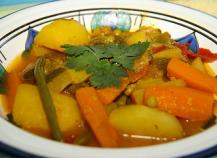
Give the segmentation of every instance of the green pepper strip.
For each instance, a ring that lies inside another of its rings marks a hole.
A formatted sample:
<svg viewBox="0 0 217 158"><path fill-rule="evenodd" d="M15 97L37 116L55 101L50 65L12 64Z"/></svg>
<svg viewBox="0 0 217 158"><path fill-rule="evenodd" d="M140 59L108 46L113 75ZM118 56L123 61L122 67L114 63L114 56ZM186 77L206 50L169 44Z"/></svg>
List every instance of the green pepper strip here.
<svg viewBox="0 0 217 158"><path fill-rule="evenodd" d="M44 67L45 59L42 57L40 57L36 62L35 71L34 69L34 74L37 84L38 89L39 91L43 106L45 112L48 120L48 122L50 126L53 138L54 139L58 141L63 141L62 135L60 129L57 119L56 109L55 109L52 98L46 83L44 72Z"/></svg>

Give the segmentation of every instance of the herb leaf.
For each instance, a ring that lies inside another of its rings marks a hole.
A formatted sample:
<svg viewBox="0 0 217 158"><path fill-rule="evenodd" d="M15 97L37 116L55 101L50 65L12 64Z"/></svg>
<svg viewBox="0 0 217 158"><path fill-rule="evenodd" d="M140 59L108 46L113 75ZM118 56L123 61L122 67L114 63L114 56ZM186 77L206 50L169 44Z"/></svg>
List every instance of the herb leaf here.
<svg viewBox="0 0 217 158"><path fill-rule="evenodd" d="M80 46L66 45L62 46L65 50L67 57L66 66L78 70L86 70L90 75L90 81L92 85L98 88L106 87L111 86L116 86L116 87L120 86L121 78L127 76L127 69L132 69L135 59L139 58L145 51L149 47L149 42L140 43L134 44L130 46L117 44L104 45L88 46Z"/></svg>
<svg viewBox="0 0 217 158"><path fill-rule="evenodd" d="M91 84L97 87L102 87L113 86L113 85L117 87L120 85L120 78L126 76L128 76L127 75L126 71L117 64L112 64L107 60L102 60L98 62L93 64L87 71L91 73L92 75L90 79Z"/></svg>
<svg viewBox="0 0 217 158"><path fill-rule="evenodd" d="M111 61L115 63L119 63L122 66L127 69L132 69L134 62L134 60L141 56L147 48L148 48L149 44L148 42L144 42L142 43L133 44L133 45L127 47L122 45L113 45L112 48L108 49L107 52L108 54L112 54L113 58Z"/></svg>

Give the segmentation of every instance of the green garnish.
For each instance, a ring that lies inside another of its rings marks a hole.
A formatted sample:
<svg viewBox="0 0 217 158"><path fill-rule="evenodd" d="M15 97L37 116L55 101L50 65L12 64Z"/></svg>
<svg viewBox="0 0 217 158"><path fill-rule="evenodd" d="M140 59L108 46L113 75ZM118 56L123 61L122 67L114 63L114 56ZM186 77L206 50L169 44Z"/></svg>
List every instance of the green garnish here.
<svg viewBox="0 0 217 158"><path fill-rule="evenodd" d="M80 46L66 45L62 46L65 50L67 57L66 66L73 69L78 70L86 70L90 75L90 84L98 88L106 87L111 86L116 86L116 87L120 86L121 78L127 76L127 69L132 70L135 59L139 58L145 51L149 47L149 42L142 42L144 43L139 42L139 43L128 46L119 44L102 45L90 46Z"/></svg>

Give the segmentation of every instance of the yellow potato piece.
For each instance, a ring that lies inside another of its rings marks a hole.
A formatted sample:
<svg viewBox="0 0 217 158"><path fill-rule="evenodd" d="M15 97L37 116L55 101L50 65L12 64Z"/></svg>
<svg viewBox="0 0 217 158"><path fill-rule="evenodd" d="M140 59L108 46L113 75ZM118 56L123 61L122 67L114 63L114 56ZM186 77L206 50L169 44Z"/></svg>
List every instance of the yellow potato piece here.
<svg viewBox="0 0 217 158"><path fill-rule="evenodd" d="M89 35L85 27L83 26L77 21L70 19L59 19L61 20L57 20L49 24L42 28L42 29L36 37L34 43L40 46L43 46L63 52L64 49L60 47L65 44L78 45L85 45L89 43Z"/></svg>
<svg viewBox="0 0 217 158"><path fill-rule="evenodd" d="M49 133L50 129L47 120L40 98L38 90L36 86L29 84L21 84L18 88L15 99L15 102L13 108L12 113L15 123L23 128L31 131L32 129L45 132L45 133ZM79 110L77 106L76 102L73 98L60 94L56 93L52 93L52 97L54 102L61 131L63 132L67 132L75 130L79 127L77 126L82 126L82 121Z"/></svg>
<svg viewBox="0 0 217 158"><path fill-rule="evenodd" d="M47 54L54 53L55 52L56 54L56 51L55 51L51 49L45 48L47 47L36 45L38 44L33 44L31 51L31 54L34 56L38 57L39 56L43 56Z"/></svg>
<svg viewBox="0 0 217 158"><path fill-rule="evenodd" d="M137 31L132 33L126 40L126 43L129 45L136 44L134 43L149 41L147 42L152 42L157 40L161 34L161 31L158 29L156 29L152 27L148 27L142 26L144 27L140 28L141 29Z"/></svg>
<svg viewBox="0 0 217 158"><path fill-rule="evenodd" d="M183 130L181 125L178 120L174 116L156 109L147 107L143 105L126 105L128 106L123 106L117 109L113 110L109 117L111 123L119 132L127 134L143 135L148 136L158 137L175 138L179 138L183 136Z"/></svg>
<svg viewBox="0 0 217 158"><path fill-rule="evenodd" d="M55 92L61 92L64 88L70 84L77 84L82 82L86 80L89 76L86 72L87 71L81 70L83 71L78 71L71 69L67 69L66 67L66 70L57 76L48 83L48 85L49 89Z"/></svg>
<svg viewBox="0 0 217 158"><path fill-rule="evenodd" d="M201 71L202 72L206 73L206 70L203 62L201 58L199 57L198 57L194 59L191 64L193 67Z"/></svg>
<svg viewBox="0 0 217 158"><path fill-rule="evenodd" d="M154 60L155 59L164 58L169 58L167 59L172 58L176 58L186 61L186 59L182 54L182 53L181 49L177 48L170 48L172 49L167 49L159 52L153 55Z"/></svg>

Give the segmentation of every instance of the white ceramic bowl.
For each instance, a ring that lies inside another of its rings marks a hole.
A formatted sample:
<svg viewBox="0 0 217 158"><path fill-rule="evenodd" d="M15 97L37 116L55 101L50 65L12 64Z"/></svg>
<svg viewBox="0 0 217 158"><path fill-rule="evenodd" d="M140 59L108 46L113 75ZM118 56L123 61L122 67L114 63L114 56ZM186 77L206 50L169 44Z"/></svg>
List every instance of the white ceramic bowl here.
<svg viewBox="0 0 217 158"><path fill-rule="evenodd" d="M217 53L217 18L185 7L169 3L159 1L143 0L138 1L126 0L80 0L78 1L59 1L40 5L22 10L0 19L0 45L1 55L0 53L1 71L17 55L25 49L25 41L29 27L39 30L45 24L57 18L75 18L85 25L89 30L96 25L110 25L124 29L136 30L141 25L153 25L171 33L173 39L177 39L187 35L191 35L195 41L202 47L208 48ZM155 145L146 147L111 149L84 147L60 143L33 135L13 125L4 119L4 111L1 111L0 126L0 148L24 157L41 156L47 157L100 158L145 158L184 157L203 157L214 153L217 149L217 126L214 126L206 131L184 139L160 145ZM98 24L94 24L92 19L98 11L105 11L107 17L101 17L102 21ZM212 63L215 73L217 69L216 63ZM119 22L118 18L125 18L124 22Z"/></svg>

